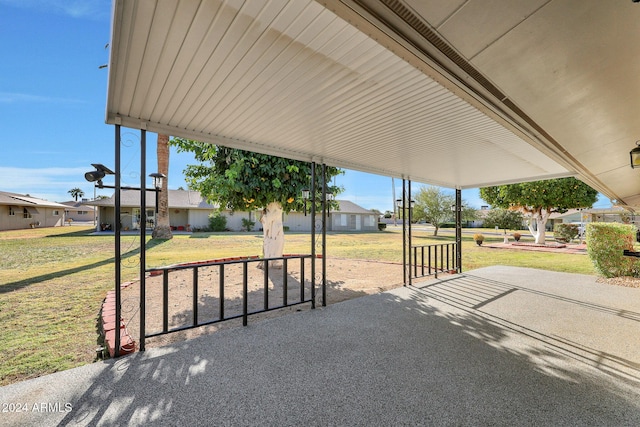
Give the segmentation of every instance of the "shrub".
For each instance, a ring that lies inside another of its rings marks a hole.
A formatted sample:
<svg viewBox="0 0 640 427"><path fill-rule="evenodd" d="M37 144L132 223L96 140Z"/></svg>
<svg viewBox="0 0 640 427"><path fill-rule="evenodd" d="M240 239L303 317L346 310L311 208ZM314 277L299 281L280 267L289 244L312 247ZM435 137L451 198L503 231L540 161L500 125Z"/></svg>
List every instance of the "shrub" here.
<svg viewBox="0 0 640 427"><path fill-rule="evenodd" d="M382 231L386 229L387 228L387 224L385 223L380 223L379 221L378 226L379 231Z"/></svg>
<svg viewBox="0 0 640 427"><path fill-rule="evenodd" d="M521 234L517 232L515 232L514 231L513 236L516 241L519 241L521 238Z"/></svg>
<svg viewBox="0 0 640 427"><path fill-rule="evenodd" d="M209 215L209 227L211 231L217 232L222 231L226 231L226 226L227 218L220 213L213 213Z"/></svg>
<svg viewBox="0 0 640 427"><path fill-rule="evenodd" d="M554 229L554 235L556 240L564 242L569 242L574 239L579 235L579 230L578 225L572 224L558 223L560 224L555 224Z"/></svg>
<svg viewBox="0 0 640 427"><path fill-rule="evenodd" d="M598 273L607 278L625 276L638 276L639 268L639 264L636 258L623 256L623 250L633 250L633 243L636 231L635 226L631 225L614 223L589 223L586 228L587 232L587 252L594 266Z"/></svg>
<svg viewBox="0 0 640 427"><path fill-rule="evenodd" d="M242 218L242 226L244 230L248 232L252 231L254 226L255 226L255 221L253 221L248 218ZM226 222L225 220L225 224L226 226Z"/></svg>

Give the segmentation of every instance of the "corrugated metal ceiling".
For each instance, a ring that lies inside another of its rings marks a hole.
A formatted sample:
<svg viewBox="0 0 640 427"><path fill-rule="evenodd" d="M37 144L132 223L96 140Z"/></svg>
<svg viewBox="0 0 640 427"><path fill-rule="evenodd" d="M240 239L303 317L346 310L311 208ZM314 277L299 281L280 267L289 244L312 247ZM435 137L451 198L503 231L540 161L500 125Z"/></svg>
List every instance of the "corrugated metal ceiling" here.
<svg viewBox="0 0 640 427"><path fill-rule="evenodd" d="M575 173L562 157L536 145L539 139L525 128L510 122L483 102L444 83L440 72L429 69L427 63L417 65L403 50L369 32L365 32L317 2L308 0L236 1L213 0L173 2L115 0L106 123L119 123L126 126L288 157L452 187L464 188L569 175Z"/></svg>

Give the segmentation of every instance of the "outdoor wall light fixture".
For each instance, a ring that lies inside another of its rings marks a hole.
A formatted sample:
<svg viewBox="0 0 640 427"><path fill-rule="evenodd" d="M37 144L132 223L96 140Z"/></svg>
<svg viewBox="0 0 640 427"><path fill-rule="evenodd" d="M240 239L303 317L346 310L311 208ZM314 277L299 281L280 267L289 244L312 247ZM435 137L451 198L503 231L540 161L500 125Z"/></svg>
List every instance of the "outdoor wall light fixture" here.
<svg viewBox="0 0 640 427"><path fill-rule="evenodd" d="M102 180L107 174L114 175L115 173L105 166L101 164L91 164L96 170L85 173L85 179L89 182L97 182L97 186L101 188L103 185Z"/></svg>
<svg viewBox="0 0 640 427"><path fill-rule="evenodd" d="M632 149L630 152L630 163L632 168L640 168L640 141L636 141L636 148Z"/></svg>

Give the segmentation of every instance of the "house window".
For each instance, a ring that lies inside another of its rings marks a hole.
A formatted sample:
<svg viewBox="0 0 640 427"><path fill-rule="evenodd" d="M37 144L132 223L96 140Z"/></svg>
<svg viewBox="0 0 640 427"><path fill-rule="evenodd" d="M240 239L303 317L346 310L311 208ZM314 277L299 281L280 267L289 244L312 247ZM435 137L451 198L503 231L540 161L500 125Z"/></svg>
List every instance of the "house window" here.
<svg viewBox="0 0 640 427"><path fill-rule="evenodd" d="M23 217L24 219L28 219L32 218L31 213L25 208L23 208Z"/></svg>
<svg viewBox="0 0 640 427"><path fill-rule="evenodd" d="M9 216L15 216L15 210L13 206L9 206Z"/></svg>
<svg viewBox="0 0 640 427"><path fill-rule="evenodd" d="M53 216L59 216L59 212L58 210L54 210L53 212Z"/></svg>
<svg viewBox="0 0 640 427"><path fill-rule="evenodd" d="M78 215L86 215L87 213L87 211L78 211Z"/></svg>

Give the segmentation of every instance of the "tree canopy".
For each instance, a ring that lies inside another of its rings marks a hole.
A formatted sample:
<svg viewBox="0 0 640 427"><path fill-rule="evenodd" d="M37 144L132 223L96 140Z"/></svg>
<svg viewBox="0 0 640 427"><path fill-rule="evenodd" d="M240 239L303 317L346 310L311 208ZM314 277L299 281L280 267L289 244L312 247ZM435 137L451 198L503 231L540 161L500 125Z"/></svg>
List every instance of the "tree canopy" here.
<svg viewBox="0 0 640 427"><path fill-rule="evenodd" d="M283 212L300 211L305 207L302 192L307 189L311 197L315 193L316 207L320 206L322 190L321 168L316 168L316 186L312 190L311 163L298 161L179 138L175 138L170 142L181 151L190 151L201 164L187 166L184 172L189 187L200 192L210 203L216 203L223 209L246 211L262 209L261 221L263 228L263 258L268 259L283 257L284 241ZM334 167L326 167L327 180L343 171ZM340 192L342 188L327 184L326 192L334 196ZM282 266L279 260L269 262L275 267ZM329 205L337 206L337 202L330 200Z"/></svg>
<svg viewBox="0 0 640 427"><path fill-rule="evenodd" d="M83 197L85 193L79 188L76 187L68 191L69 194L73 197L74 197L75 201L77 201L79 197Z"/></svg>
<svg viewBox="0 0 640 427"><path fill-rule="evenodd" d="M518 210L530 216L537 223L534 230L532 220L529 224L529 229L536 239L536 243L543 244L545 239L544 229L548 218L554 212L563 213L570 209L590 207L597 201L597 191L573 177L480 188L480 197L495 208L511 209Z"/></svg>
<svg viewBox="0 0 640 427"><path fill-rule="evenodd" d="M493 209L487 213L486 217L485 217L483 226L490 228L497 227L506 231L507 229L518 230L523 226L523 212L499 208L497 209Z"/></svg>
<svg viewBox="0 0 640 427"><path fill-rule="evenodd" d="M442 224L451 220L454 215L452 208L455 203L455 196L447 193L441 188L433 186L422 186L415 198L416 202L414 208L412 218L417 221L424 220L435 227L434 235L437 235L439 229ZM467 221L475 219L475 210L471 208L466 208L462 211L463 221Z"/></svg>
<svg viewBox="0 0 640 427"><path fill-rule="evenodd" d="M230 148L179 138L172 138L171 144L177 147L179 152L192 152L200 164L188 165L184 172L189 187L200 192L210 202L214 202L229 209L243 211L262 209L273 202L278 202L285 213L294 210L301 211L305 205L301 195L302 189L310 190L311 182L311 167L310 163ZM319 197L321 190L320 167L316 167L316 193ZM328 180L343 171L334 167L326 167ZM327 192L335 196L342 190L339 186L327 185Z"/></svg>

